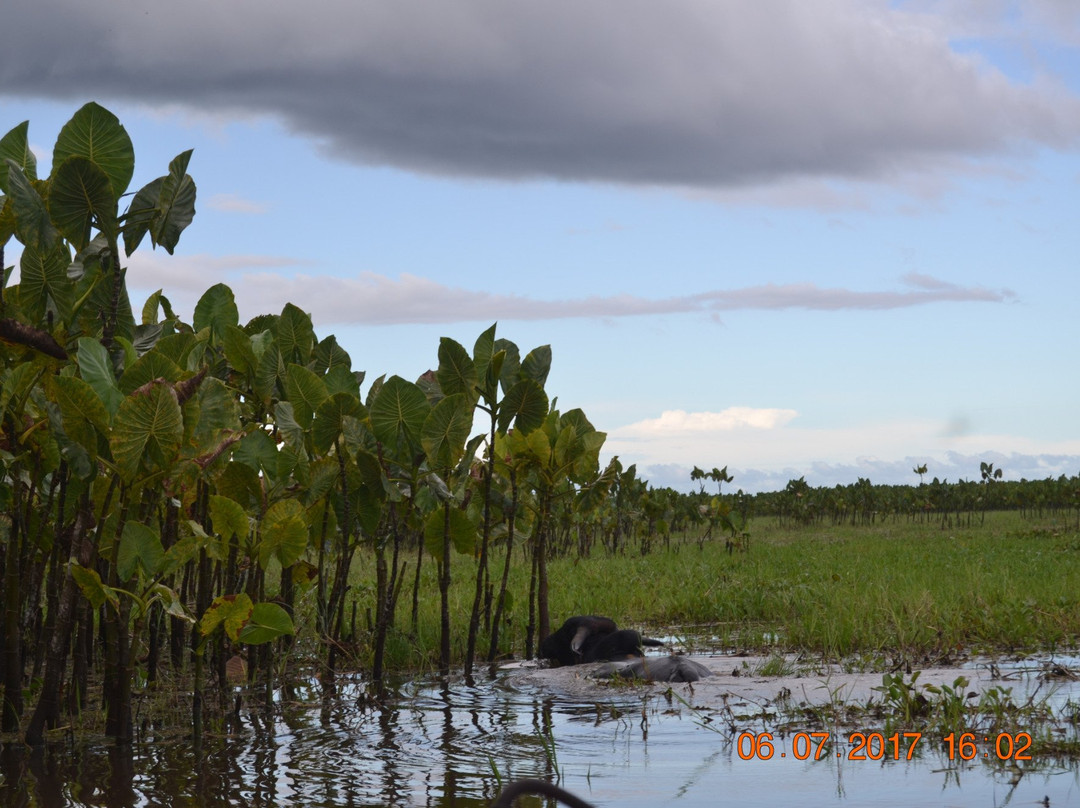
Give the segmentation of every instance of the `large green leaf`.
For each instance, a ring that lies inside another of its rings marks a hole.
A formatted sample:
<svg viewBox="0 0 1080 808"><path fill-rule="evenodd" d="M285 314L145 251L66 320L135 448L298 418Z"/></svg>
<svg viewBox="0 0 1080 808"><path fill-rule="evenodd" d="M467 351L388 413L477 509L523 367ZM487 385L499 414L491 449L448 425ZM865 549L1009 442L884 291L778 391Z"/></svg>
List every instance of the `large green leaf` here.
<svg viewBox="0 0 1080 808"><path fill-rule="evenodd" d="M276 473L277 463L277 447L273 439L262 429L256 429L245 436L233 449L233 460L262 473Z"/></svg>
<svg viewBox="0 0 1080 808"><path fill-rule="evenodd" d="M279 434L284 438L286 445L296 447L304 446L305 441L305 430L300 425L296 418L292 403L288 401L278 401L274 406L274 423ZM281 469L280 462L278 468Z"/></svg>
<svg viewBox="0 0 1080 808"><path fill-rule="evenodd" d="M164 332L164 324L160 323L146 324L148 323L140 323L134 327L134 336L132 342L137 356L141 356L153 349L156 345Z"/></svg>
<svg viewBox="0 0 1080 808"><path fill-rule="evenodd" d="M311 371L301 365L289 364L287 368L285 383L286 395L289 401L293 405L294 417L301 428L307 430L310 426L316 410L329 396L324 382Z"/></svg>
<svg viewBox="0 0 1080 808"><path fill-rule="evenodd" d="M25 245L20 261L19 305L28 316L37 321L44 317L50 302L64 324L70 323L72 315L72 285L67 276L67 269L70 262L70 256L67 246L61 242L57 242L52 249L41 253L34 245Z"/></svg>
<svg viewBox="0 0 1080 808"><path fill-rule="evenodd" d="M54 170L50 186L48 207L54 223L62 235L70 241L77 251L84 249L90 241L92 227L95 223L105 234L114 234L116 223L116 201L108 178L101 168L87 158L77 155L68 158Z"/></svg>
<svg viewBox="0 0 1080 808"><path fill-rule="evenodd" d="M478 337L474 345L473 358L475 370L479 384L483 386L487 378L490 364L495 350L494 346L497 323L492 325ZM494 391L484 390L485 396Z"/></svg>
<svg viewBox="0 0 1080 808"><path fill-rule="evenodd" d="M164 556L164 551L158 531L150 526L129 520L125 523L118 548L117 563L117 572L121 581L129 581L140 567L146 577L152 577L158 573Z"/></svg>
<svg viewBox="0 0 1080 808"><path fill-rule="evenodd" d="M167 357L179 367L187 367L187 361L197 343L195 336L190 333L175 333L162 336L154 345L154 351Z"/></svg>
<svg viewBox="0 0 1080 808"><path fill-rule="evenodd" d="M238 639L240 632L252 616L254 609L253 603L247 594L242 593L234 595L225 595L215 598L199 621L199 633L205 637L211 634L220 626L224 626L225 633L234 643Z"/></svg>
<svg viewBox="0 0 1080 808"><path fill-rule="evenodd" d="M250 530L249 519L247 514L241 505L229 497L218 495L211 495L209 502L210 513L213 523L214 531L227 541L231 541L234 536L246 538Z"/></svg>
<svg viewBox="0 0 1080 808"><path fill-rule="evenodd" d="M308 465L309 482L302 494L302 502L309 510L306 519L309 525L309 531L313 530L317 534L321 534L322 524L322 514L314 515L309 508L332 491L336 491L340 475L339 464L336 457L322 457L311 461ZM317 546L320 540L316 534L313 538L313 543ZM345 474L355 477L350 471L347 466Z"/></svg>
<svg viewBox="0 0 1080 808"><path fill-rule="evenodd" d="M202 296L196 305L193 317L193 326L196 333L209 326L212 336L220 340L228 326L238 326L239 316L233 291L226 284L216 284L208 289Z"/></svg>
<svg viewBox="0 0 1080 808"><path fill-rule="evenodd" d="M365 487L376 491L380 497L384 496L386 491L386 478L384 470L376 455L361 448L356 451L356 466L360 473Z"/></svg>
<svg viewBox="0 0 1080 808"><path fill-rule="evenodd" d="M172 254L182 232L192 221L195 213L196 185L186 170L192 151L188 150L180 154L170 163L169 174L163 179L156 205L156 215L151 225L151 237L155 246L163 246L169 254Z"/></svg>
<svg viewBox="0 0 1080 808"><path fill-rule="evenodd" d="M369 536L376 536L382 518L384 495L384 489L374 489L364 485L353 491L356 517L361 527Z"/></svg>
<svg viewBox="0 0 1080 808"><path fill-rule="evenodd" d="M550 370L552 358L552 353L549 345L543 345L532 350L521 363L520 373L523 377L533 379L542 387L545 385Z"/></svg>
<svg viewBox="0 0 1080 808"><path fill-rule="evenodd" d="M274 640L284 635L293 634L295 629L291 618L286 610L276 603L264 602L255 605L250 618L239 634L238 640L243 643L251 645L263 644Z"/></svg>
<svg viewBox="0 0 1080 808"><path fill-rule="evenodd" d="M543 423L548 411L549 400L543 388L531 378L520 379L506 394L499 408L498 427L499 431L506 433L512 422L516 429L528 433L540 427Z"/></svg>
<svg viewBox="0 0 1080 808"><path fill-rule="evenodd" d="M77 111L62 129L54 147L52 164L54 169L70 157L77 155L96 163L109 179L114 197L118 199L125 193L134 171L134 149L126 131L115 115L94 102L89 102Z"/></svg>
<svg viewBox="0 0 1080 808"><path fill-rule="evenodd" d="M104 405L93 389L84 379L71 376L57 376L52 379L53 385L52 394L59 407L64 431L70 439L84 448L91 456L97 458L99 436L107 436L110 417Z"/></svg>
<svg viewBox="0 0 1080 808"><path fill-rule="evenodd" d="M599 463L599 455L607 436L606 432L594 431L581 435L582 450L574 462L571 475L575 482L585 483L596 474Z"/></svg>
<svg viewBox="0 0 1080 808"><path fill-rule="evenodd" d="M441 508L436 509L427 518L424 528L424 539L425 547L432 556L441 561L443 557L443 545L448 513L450 542L457 553L474 554L478 527L469 519L467 513L455 507L451 507L448 512Z"/></svg>
<svg viewBox="0 0 1080 808"><path fill-rule="evenodd" d="M554 443L551 468L561 473L569 467L581 453L582 449L581 438L573 426L560 424L561 428Z"/></svg>
<svg viewBox="0 0 1080 808"><path fill-rule="evenodd" d="M8 169L6 192L10 199L11 209L15 217L16 225L15 231L24 245L31 246L42 252L47 252L53 248L59 235L52 221L45 201L14 161L9 159L4 161Z"/></svg>
<svg viewBox="0 0 1080 808"><path fill-rule="evenodd" d="M347 418L364 418L365 410L358 396L340 392L334 394L319 405L312 428L312 438L315 449L323 453L327 452L345 429Z"/></svg>
<svg viewBox="0 0 1080 808"><path fill-rule="evenodd" d="M23 417L22 407L27 397L34 391L42 375L42 368L34 363L26 362L20 362L0 374L2 381L0 385L0 417L7 411L12 402L17 402L11 413L19 420Z"/></svg>
<svg viewBox="0 0 1080 808"><path fill-rule="evenodd" d="M561 427L572 427L579 438L582 438L588 434L596 432L595 427L588 419L583 410L576 408L565 412L561 417L559 422Z"/></svg>
<svg viewBox="0 0 1080 808"><path fill-rule="evenodd" d="M85 337L78 340L77 363L82 377L98 395L110 416L116 413L124 399L124 395L120 390L113 375L112 362L106 349L96 340Z"/></svg>
<svg viewBox="0 0 1080 808"><path fill-rule="evenodd" d="M105 586L96 570L83 567L73 560L69 567L70 573L84 596L90 603L94 609L98 609L107 602L116 607L119 601L118 595L112 588Z"/></svg>
<svg viewBox="0 0 1080 808"><path fill-rule="evenodd" d="M15 233L17 225L12 207L8 202L8 198L0 193L0 245L6 244ZM1 279L6 286L7 278L6 273ZM0 161L0 165L4 165L3 161ZM7 269L0 266L0 270Z"/></svg>
<svg viewBox="0 0 1080 808"><path fill-rule="evenodd" d="M208 376L201 383L197 394L198 416L193 435L197 449L201 452L210 448L232 432L238 433L241 428L240 411L236 395L221 380Z"/></svg>
<svg viewBox="0 0 1080 808"><path fill-rule="evenodd" d="M520 370L521 364L519 347L513 342L506 339L498 339L495 344L495 353L489 375L493 377L497 383L502 390L504 394L520 379Z"/></svg>
<svg viewBox="0 0 1080 808"><path fill-rule="evenodd" d="M456 393L441 400L431 411L424 422L421 440L423 448L433 469L450 469L460 460L472 427L473 413L469 399L463 393Z"/></svg>
<svg viewBox="0 0 1080 808"><path fill-rule="evenodd" d="M436 376L443 393L448 396L462 393L473 401L476 397L477 376L475 364L463 346L449 337L443 337L440 341L438 352L439 364Z"/></svg>
<svg viewBox="0 0 1080 808"><path fill-rule="evenodd" d="M142 312L142 325L151 325L158 324L159 320L158 315L158 309L160 308L167 319L172 320L178 319L171 306L170 301L164 295L161 288L150 295L144 304Z"/></svg>
<svg viewBox="0 0 1080 808"><path fill-rule="evenodd" d="M338 344L335 335L330 335L319 342L314 351L313 358L314 362L313 369L320 375L339 368L348 371L351 367L351 359L348 353Z"/></svg>
<svg viewBox="0 0 1080 808"><path fill-rule="evenodd" d="M178 382L184 374L183 370L174 362L162 353L152 350L144 354L125 370L119 382L120 391L127 395L143 385L160 378L173 383Z"/></svg>
<svg viewBox="0 0 1080 808"><path fill-rule="evenodd" d="M161 188L166 178L160 177L144 185L135 195L130 204L124 218L123 231L125 253L128 257L135 251L150 228L157 213L157 201L161 193Z"/></svg>
<svg viewBox="0 0 1080 808"><path fill-rule="evenodd" d="M537 429L528 434L525 438L525 446L527 453L541 469L547 469L550 467L552 458L552 446L549 437L545 431L541 429Z"/></svg>
<svg viewBox="0 0 1080 808"><path fill-rule="evenodd" d="M10 159L23 173L27 179L32 180L37 179L36 168L36 158L29 146L27 134L29 121L25 121L12 129L0 139L0 188L5 194L9 193L7 181L8 177L9 167L6 161Z"/></svg>
<svg viewBox="0 0 1080 808"><path fill-rule="evenodd" d="M301 442L290 444L287 440L285 445L280 449L278 456L277 480L286 481L291 475L296 483L301 489L306 489L310 484L310 465L308 455Z"/></svg>
<svg viewBox="0 0 1080 808"><path fill-rule="evenodd" d="M216 480L216 488L219 494L230 498L237 502L249 512L253 512L261 508L263 492L262 483L259 472L250 466L237 462L225 463L224 469Z"/></svg>
<svg viewBox="0 0 1080 808"><path fill-rule="evenodd" d="M277 558L282 567L287 567L299 560L307 548L308 532L302 504L296 498L277 501L267 511L263 518L260 526L259 563L265 569L272 558Z"/></svg>
<svg viewBox="0 0 1080 808"><path fill-rule="evenodd" d="M360 399L360 388L365 374L361 371L352 371L339 364L329 370L323 378L327 388L328 393L332 395L339 392L346 393Z"/></svg>
<svg viewBox="0 0 1080 808"><path fill-rule="evenodd" d="M418 386L396 375L385 380L371 405L370 414L372 429L377 439L387 447L396 447L400 438L405 440L407 446L418 447L424 422L430 409L427 399Z"/></svg>
<svg viewBox="0 0 1080 808"><path fill-rule="evenodd" d="M259 358L253 383L254 391L265 404L278 397L283 391L286 368L283 356L275 343L271 343L263 352Z"/></svg>
<svg viewBox="0 0 1080 808"><path fill-rule="evenodd" d="M238 372L249 377L253 375L257 367L257 360L252 345L252 339L243 329L235 325L225 325L221 336L223 349L229 365Z"/></svg>
<svg viewBox="0 0 1080 808"><path fill-rule="evenodd" d="M287 303L277 321L276 326L276 339L278 347L285 361L306 365L310 358L315 338L314 332L310 316L291 303Z"/></svg>
<svg viewBox="0 0 1080 808"><path fill-rule="evenodd" d="M174 389L168 383L158 382L144 386L125 398L117 411L110 443L114 461L122 477L129 482L135 481L141 469L148 471L167 470L179 451L183 436L183 417Z"/></svg>

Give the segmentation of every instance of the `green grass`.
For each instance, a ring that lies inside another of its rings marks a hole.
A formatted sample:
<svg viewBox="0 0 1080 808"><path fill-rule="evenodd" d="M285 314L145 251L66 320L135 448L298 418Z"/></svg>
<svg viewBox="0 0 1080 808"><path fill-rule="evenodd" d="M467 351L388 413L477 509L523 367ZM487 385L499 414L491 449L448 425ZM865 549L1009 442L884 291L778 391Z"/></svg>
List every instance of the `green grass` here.
<svg viewBox="0 0 1080 808"><path fill-rule="evenodd" d="M556 559L549 564L551 617L554 627L570 614L604 614L632 627L707 626L727 647L756 651L807 651L835 660L858 656L901 657L917 663L969 651L1008 652L1073 648L1080 644L1080 532L1025 521L1013 513L990 513L984 525L949 529L903 522L872 526L783 528L766 519L753 522L750 552L728 555L722 541L708 543L700 550L694 537L665 551L658 542L650 555L605 556L602 552L585 559ZM388 647L389 667L414 670L432 667L438 643L438 592L433 561L425 559L420 616L415 634L410 625L412 563L398 609L397 629ZM510 586L514 600L503 634L502 651L522 655L527 618L528 564L518 549ZM452 616L455 656L463 655L475 566L471 557L453 557ZM370 606L371 569L357 568L359 614ZM495 552L491 569L501 571L501 553ZM485 636L478 645L482 654L488 648Z"/></svg>

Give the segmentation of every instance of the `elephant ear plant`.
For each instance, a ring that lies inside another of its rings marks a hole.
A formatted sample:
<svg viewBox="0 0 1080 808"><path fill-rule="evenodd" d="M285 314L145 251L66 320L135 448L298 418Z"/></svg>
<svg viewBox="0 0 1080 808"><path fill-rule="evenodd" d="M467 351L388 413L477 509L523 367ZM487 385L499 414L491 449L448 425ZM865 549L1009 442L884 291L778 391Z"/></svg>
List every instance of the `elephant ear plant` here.
<svg viewBox="0 0 1080 808"><path fill-rule="evenodd" d="M445 337L440 341L437 379L441 392L448 396L461 395L470 423L472 410L477 408L487 415L489 425L483 440L485 446L483 463L477 466L482 478L482 512L477 570L465 652L465 674L471 676L480 624L481 607L488 576L488 562L492 531L492 489L496 458L495 446L498 438L513 428L526 434L539 427L547 414L548 399L543 387L550 369L551 353L549 346L540 346L529 353L522 362L518 348L512 341L495 338L496 328L494 323L476 339L472 357L458 342ZM512 546L508 541L506 561L509 562ZM505 593L505 577L499 597L501 603ZM497 619L492 648L497 645Z"/></svg>
<svg viewBox="0 0 1080 808"><path fill-rule="evenodd" d="M80 108L56 137L50 176L41 180L27 139L28 123L20 124L0 139L0 266L4 248L13 238L21 244L18 285L9 286L5 268L0 299L2 450L3 480L0 489L4 507L4 630L2 731L17 731L22 710L20 614L36 614L40 589L25 583L47 570L45 615L35 646L43 672L39 699L26 734L31 743L41 742L43 730L58 723L63 679L73 628L88 608L101 609L105 645L107 734L122 739L131 736L131 692L136 641L154 604L186 619L179 597L164 581L170 560L163 544L159 519L162 495L194 449L200 386L206 369L181 365L155 347L171 328L164 323L135 324L127 294L123 262L146 238L171 253L195 212L196 185L186 171L191 151L176 156L165 174L129 195L135 162L130 137L113 114L93 102ZM214 441L221 430L200 436Z"/></svg>
<svg viewBox="0 0 1080 808"><path fill-rule="evenodd" d="M507 447L510 452L523 458L535 492L536 526L533 537L535 563L530 588L530 615L526 633L526 656L532 656L534 635L540 643L551 633L548 599L547 559L555 534L554 506L556 501L572 498L581 489L597 483L599 454L607 434L595 429L582 410L575 409L562 413L552 408L538 428L526 434L515 431L508 436Z"/></svg>
<svg viewBox="0 0 1080 808"><path fill-rule="evenodd" d="M507 583L515 535L532 543L529 634L548 634L546 558L566 508L607 492L607 477L597 480L598 453L604 438L578 409L559 414L545 392L552 351L541 345L522 358L517 346L486 329L470 351L448 338L439 345L439 367L410 382L396 375L376 380L361 399L363 377L333 337L317 339L310 316L293 304L242 324L232 290L218 283L201 295L189 324L182 321L161 289L147 299L137 319L127 292L125 260L146 244L172 253L195 214L196 185L187 172L192 152L178 154L162 175L133 190L134 151L126 130L111 113L93 102L79 109L56 138L50 173L41 178L24 122L0 138L0 473L0 732L25 731L29 743L87 706L90 668L101 671L106 735L131 739L134 695L157 687L159 670L168 670L191 694L193 740L201 737L207 683L218 686L218 716L229 709L227 660L241 654L271 703L274 679L290 660L318 666L324 694L333 694L339 656L352 664L371 654L372 681L380 685L410 547L414 549L412 628L416 632L424 555L437 563L440 604L439 669L447 673L453 660L450 569L455 552L478 559L465 653L467 676L484 630L490 632L490 658L499 650L499 627L515 602ZM370 589L349 581L360 549L370 548L375 567L374 620L357 628L357 612ZM488 551L496 541L507 547L497 595L488 570ZM3 265L4 247L18 243L19 270ZM482 434L471 434L477 409L488 415ZM308 631L296 608L307 605L315 620Z"/></svg>

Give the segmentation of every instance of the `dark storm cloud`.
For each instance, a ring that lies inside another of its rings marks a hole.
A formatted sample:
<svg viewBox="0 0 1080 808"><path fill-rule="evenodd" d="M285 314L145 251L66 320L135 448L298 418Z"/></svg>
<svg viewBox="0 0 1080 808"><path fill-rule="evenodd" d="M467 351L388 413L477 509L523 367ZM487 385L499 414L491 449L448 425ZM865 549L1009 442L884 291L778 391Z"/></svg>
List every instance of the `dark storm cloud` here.
<svg viewBox="0 0 1080 808"><path fill-rule="evenodd" d="M941 20L865 0L724 2L709 0L595 0L588 2L507 3L502 0L358 3L343 0L196 2L8 0L0 49L0 92L18 95L185 104L206 112L238 110L275 115L290 129L316 138L328 152L350 160L425 172L507 179L539 177L620 183L723 187L811 176L876 177L1029 144L1072 145L1080 128L1077 99L1054 84L1017 85L971 55L954 53Z"/></svg>

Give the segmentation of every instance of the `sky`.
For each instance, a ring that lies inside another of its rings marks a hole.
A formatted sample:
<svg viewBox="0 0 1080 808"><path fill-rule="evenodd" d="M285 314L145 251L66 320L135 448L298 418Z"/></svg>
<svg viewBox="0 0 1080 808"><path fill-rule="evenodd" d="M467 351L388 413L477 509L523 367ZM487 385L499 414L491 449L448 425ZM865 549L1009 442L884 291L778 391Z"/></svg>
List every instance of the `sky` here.
<svg viewBox="0 0 1080 808"><path fill-rule="evenodd" d="M305 1L7 0L0 51L0 135L25 120L44 175L58 130L84 102L95 100L117 114L136 146L135 188L164 173L172 156L193 147L189 169L198 187L197 215L172 256L145 246L129 259L128 280L135 307L159 288L187 320L203 291L221 281L233 287L243 320L294 303L312 315L319 337L335 334L359 370L414 379L436 364L440 336L469 347L490 324L524 351L551 344L554 364L546 388L561 410L580 407L607 437L602 463L614 455L654 485L691 490L690 470L728 467L731 490L772 491L801 476L814 487L856 482L918 484L917 464L943 480L979 479L979 462L992 462L1010 480L1080 474L1080 340L1080 5L1073 0L753 0L549 0L543 4L485 0Z"/></svg>

